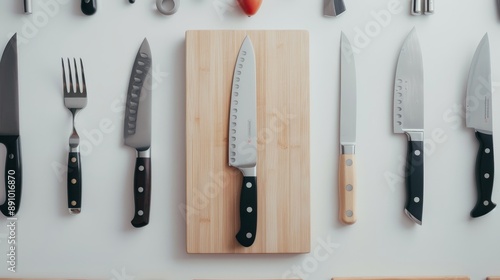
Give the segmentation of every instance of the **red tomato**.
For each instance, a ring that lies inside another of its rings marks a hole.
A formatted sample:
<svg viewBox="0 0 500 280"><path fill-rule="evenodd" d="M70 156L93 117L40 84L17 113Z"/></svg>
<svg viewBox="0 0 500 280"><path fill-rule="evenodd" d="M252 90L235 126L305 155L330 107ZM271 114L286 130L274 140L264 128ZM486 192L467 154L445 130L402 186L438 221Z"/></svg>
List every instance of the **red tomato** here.
<svg viewBox="0 0 500 280"><path fill-rule="evenodd" d="M249 16L255 15L261 6L262 0L238 0L238 2L245 13L246 14Z"/></svg>

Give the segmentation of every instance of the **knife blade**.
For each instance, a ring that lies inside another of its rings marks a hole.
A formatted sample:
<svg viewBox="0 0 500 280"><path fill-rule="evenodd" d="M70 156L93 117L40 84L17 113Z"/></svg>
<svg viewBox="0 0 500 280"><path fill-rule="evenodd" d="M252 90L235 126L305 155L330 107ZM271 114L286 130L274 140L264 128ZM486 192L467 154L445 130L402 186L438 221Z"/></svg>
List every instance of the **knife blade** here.
<svg viewBox="0 0 500 280"><path fill-rule="evenodd" d="M149 224L151 187L151 110L152 78L151 70L152 66L152 57L148 41L145 38L136 56L131 75L128 89L125 113L124 126L124 144L137 150L137 157L134 172L134 196L135 212L133 220L131 222L134 227L142 227Z"/></svg>
<svg viewBox="0 0 500 280"><path fill-rule="evenodd" d="M340 137L341 153L339 159L339 212L340 220L346 224L352 224L356 222L357 217L355 209L355 197L357 188L355 151L356 141L356 70L352 47L348 39L342 31L341 38L341 85L340 108Z"/></svg>
<svg viewBox="0 0 500 280"><path fill-rule="evenodd" d="M17 34L14 34L7 44L2 55L0 62L0 143L4 144L6 148L6 158L4 178L5 182L6 200L0 207L0 211L7 217L11 217L15 215L19 209L21 200L22 182L21 150L19 121L19 97L18 74Z"/></svg>
<svg viewBox="0 0 500 280"><path fill-rule="evenodd" d="M256 74L256 66L254 50L250 37L246 36L240 48L234 69L231 94L228 136L228 152L229 166L237 168L242 172L243 178L241 187L240 206L240 229L236 236L237 241L243 246L248 247L254 243L256 237L257 223L257 115Z"/></svg>
<svg viewBox="0 0 500 280"><path fill-rule="evenodd" d="M468 79L466 98L466 126L475 130L476 137L479 142L479 147L476 160L475 171L476 186L478 193L476 204L470 214L474 218L482 216L493 210L497 206L492 201L492 194L494 179L494 164L493 141L492 110L492 96L491 67L489 42L488 33L482 39L475 53L472 61Z"/></svg>
<svg viewBox="0 0 500 280"><path fill-rule="evenodd" d="M325 0L324 5L324 16L333 17L338 16L347 10L346 9L346 8L343 0Z"/></svg>
<svg viewBox="0 0 500 280"><path fill-rule="evenodd" d="M406 171L407 200L406 201L405 212L411 220L420 225L422 224L424 185L424 104L423 79L423 69L422 54L415 27L407 37L401 49L397 65L394 90L393 129L395 133L405 133L408 139L408 145Z"/></svg>

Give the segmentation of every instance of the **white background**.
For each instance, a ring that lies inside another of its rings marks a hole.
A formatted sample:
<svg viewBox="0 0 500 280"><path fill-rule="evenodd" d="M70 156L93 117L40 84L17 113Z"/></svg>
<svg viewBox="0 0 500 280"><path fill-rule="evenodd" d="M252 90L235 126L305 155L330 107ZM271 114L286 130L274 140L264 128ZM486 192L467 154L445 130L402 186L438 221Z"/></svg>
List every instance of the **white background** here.
<svg viewBox="0 0 500 280"><path fill-rule="evenodd" d="M13 31L19 34L20 110L24 177L22 205L18 215L18 253L17 273L8 273L5 258L7 247L5 219L0 224L0 276L98 278L122 280L151 278L185 280L195 278L278 278L285 276L308 279L328 279L334 276L469 275L473 279L483 279L489 275L500 275L500 213L498 209L483 218L471 220L469 213L475 202L474 166L477 144L472 130L465 128L459 113L464 99L467 76L473 53L485 32L490 32L494 81L500 81L500 22L495 1L436 0L436 15L416 17L409 15L410 0L395 1L401 5L399 12L377 23L374 14L387 9L390 0L346 0L348 11L339 18L322 17L322 0L265 0L258 15L247 18L231 0L183 0L177 14L165 17L157 12L153 0L139 0L132 6L125 0L99 0L98 13L90 17L82 15L77 0L33 0L33 16L23 15L21 0L0 2L0 45L2 50ZM191 29L304 29L310 31L311 129L311 255L188 255L185 251L185 223L179 207L185 200L185 97L184 32ZM423 226L416 226L403 214L405 189L401 175L406 151L406 136L392 134L392 90L397 56L404 39L415 25L418 32L423 52L425 71L426 188ZM153 110L153 193L150 225L141 229L132 228L132 172L136 152L122 145L122 107L134 58L144 37L148 38L152 49L156 77ZM337 219L337 186L339 67L339 42L342 29L356 48L358 91L358 222L352 226L342 226ZM86 66L89 104L78 116L77 126L87 146L82 157L84 182L83 213L71 217L66 210L65 170L70 130L70 113L63 105L60 57L82 57ZM493 97L494 118L499 121L499 98ZM50 14L42 9L44 3L55 3ZM111 131L99 129L101 121L112 125ZM500 203L498 182L492 200ZM323 250L324 242L333 244L334 250ZM295 266L304 274L289 273ZM360 38L367 31L368 38Z"/></svg>

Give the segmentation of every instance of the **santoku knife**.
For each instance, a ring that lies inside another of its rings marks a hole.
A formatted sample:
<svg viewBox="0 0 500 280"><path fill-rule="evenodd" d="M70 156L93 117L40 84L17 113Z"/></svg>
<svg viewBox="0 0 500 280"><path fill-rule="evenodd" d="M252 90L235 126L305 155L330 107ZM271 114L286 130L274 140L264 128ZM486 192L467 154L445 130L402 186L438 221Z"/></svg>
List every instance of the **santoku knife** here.
<svg viewBox="0 0 500 280"><path fill-rule="evenodd" d="M492 201L492 194L494 179L494 160L493 137L492 114L492 90L491 73L490 52L488 34L486 34L481 41L474 55L469 74L467 87L466 108L466 126L475 130L476 137L480 144L476 160L475 170L476 186L478 193L476 204L470 214L473 218L482 216L493 210L497 206Z"/></svg>
<svg viewBox="0 0 500 280"><path fill-rule="evenodd" d="M256 66L254 50L250 38L247 36L241 46L236 62L233 77L230 105L228 140L228 151L229 165L237 168L243 173L243 179L241 188L240 207L240 229L236 236L237 241L243 246L248 247L254 243L256 237L257 223L257 109L256 86Z"/></svg>
<svg viewBox="0 0 500 280"><path fill-rule="evenodd" d="M0 63L0 143L4 144L6 148L6 152L5 175L4 173L6 201L0 206L0 210L5 216L10 217L14 216L20 208L22 184L21 151L19 120L19 103L18 68L17 45L17 33L10 40L4 50Z"/></svg>
<svg viewBox="0 0 500 280"><path fill-rule="evenodd" d="M152 82L152 76L151 72L152 64L152 58L150 48L147 40L145 38L137 54L133 67L128 90L125 113L124 126L124 137L125 145L129 146L137 150L137 157L134 172L134 187L135 215L131 222L134 227L143 227L149 223L151 188L151 106Z"/></svg>
<svg viewBox="0 0 500 280"><path fill-rule="evenodd" d="M356 172L355 148L356 142L356 72L352 46L343 32L341 38L341 86L340 109L340 134L341 154L339 160L339 210L340 220L346 224L352 224L356 222L357 217L355 209L355 196L357 187Z"/></svg>
<svg viewBox="0 0 500 280"><path fill-rule="evenodd" d="M405 133L408 138L408 143L406 173L407 199L405 209L405 214L416 223L420 225L422 224L424 185L424 105L423 78L423 68L422 55L415 27L405 40L398 59L395 81L394 92L393 125L394 133Z"/></svg>

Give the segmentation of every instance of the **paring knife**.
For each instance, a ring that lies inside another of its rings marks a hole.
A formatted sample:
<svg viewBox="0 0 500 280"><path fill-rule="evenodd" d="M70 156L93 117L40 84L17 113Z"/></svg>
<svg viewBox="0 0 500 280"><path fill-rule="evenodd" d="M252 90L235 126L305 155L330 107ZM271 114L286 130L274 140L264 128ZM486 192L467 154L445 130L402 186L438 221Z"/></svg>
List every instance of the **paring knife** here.
<svg viewBox="0 0 500 280"><path fill-rule="evenodd" d="M476 204L470 214L474 218L482 216L493 210L497 206L492 201L492 194L494 179L494 160L493 137L492 114L492 90L491 73L490 52L488 34L486 34L481 41L474 55L469 74L467 87L466 108L466 126L475 130L476 137L480 144L476 159L475 172L476 184L478 195Z"/></svg>
<svg viewBox="0 0 500 280"><path fill-rule="evenodd" d="M337 16L341 14L346 11L346 8L344 3L343 0L324 0L324 16L328 16L332 17Z"/></svg>
<svg viewBox="0 0 500 280"><path fill-rule="evenodd" d="M254 50L250 38L247 36L241 46L236 62L233 77L230 105L228 140L228 153L229 165L239 169L243 175L243 179L241 188L240 207L240 229L236 236L237 241L243 246L248 247L254 243L256 237L257 221L257 108L256 85L256 66Z"/></svg>
<svg viewBox="0 0 500 280"><path fill-rule="evenodd" d="M19 120L19 97L18 74L17 39L16 33L9 41L3 53L0 63L0 143L4 144L7 152L6 154L5 173L4 177L5 185L6 200L4 204L0 205L0 210L5 216L10 217L14 216L20 208L22 184L21 151Z"/></svg>
<svg viewBox="0 0 500 280"><path fill-rule="evenodd" d="M82 12L86 15L94 15L97 9L97 5L96 1L98 0L81 0L81 8Z"/></svg>
<svg viewBox="0 0 500 280"><path fill-rule="evenodd" d="M355 64L352 47L347 37L342 32L341 39L341 78L340 117L340 134L341 154L339 160L339 210L340 220L346 224L352 224L356 222L357 217L355 209L355 197L357 188L355 151L356 139L356 73Z"/></svg>
<svg viewBox="0 0 500 280"><path fill-rule="evenodd" d="M135 213L133 220L131 222L134 227L143 227L149 223L151 188L151 106L152 82L152 76L151 72L152 64L152 58L150 48L146 38L142 44L137 54L133 67L128 89L125 113L124 126L124 137L125 145L129 146L137 150L137 157L134 172L134 191Z"/></svg>
<svg viewBox="0 0 500 280"><path fill-rule="evenodd" d="M423 78L423 68L422 55L415 27L406 39L400 52L396 71L394 91L393 126L394 133L405 133L408 138L408 144L406 174L407 198L405 209L405 213L416 223L421 225L422 221L424 186L424 105Z"/></svg>

